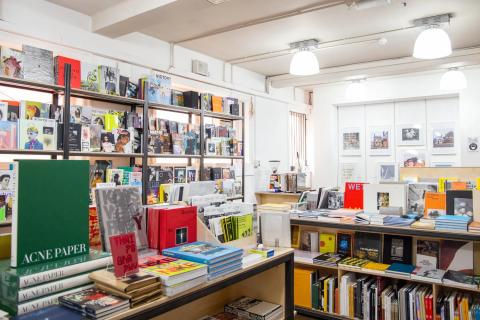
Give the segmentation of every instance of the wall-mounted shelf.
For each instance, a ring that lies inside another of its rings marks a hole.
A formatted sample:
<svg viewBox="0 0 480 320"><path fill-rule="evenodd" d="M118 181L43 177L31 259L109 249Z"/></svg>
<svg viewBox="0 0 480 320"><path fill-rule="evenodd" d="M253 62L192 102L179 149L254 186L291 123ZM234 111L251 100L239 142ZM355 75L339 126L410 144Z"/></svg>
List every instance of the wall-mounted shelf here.
<svg viewBox="0 0 480 320"><path fill-rule="evenodd" d="M161 110L166 111L177 112L182 113L199 115L201 114L201 110L180 106L161 104L154 104L150 103L149 106L150 109Z"/></svg>
<svg viewBox="0 0 480 320"><path fill-rule="evenodd" d="M0 154L21 154L40 155L50 155L50 156L54 155L54 156L63 154L61 150L34 150L14 149L2 149L1 151L0 149Z"/></svg>
<svg viewBox="0 0 480 320"><path fill-rule="evenodd" d="M242 116L238 116L229 114L206 111L204 113L205 118L206 117L215 118L219 119L228 120L244 120L244 117Z"/></svg>

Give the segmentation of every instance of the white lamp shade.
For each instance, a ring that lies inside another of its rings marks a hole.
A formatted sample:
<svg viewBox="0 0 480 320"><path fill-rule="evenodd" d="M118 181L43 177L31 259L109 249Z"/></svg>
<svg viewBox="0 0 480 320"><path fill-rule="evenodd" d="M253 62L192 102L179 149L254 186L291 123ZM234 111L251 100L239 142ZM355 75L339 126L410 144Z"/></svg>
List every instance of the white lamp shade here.
<svg viewBox="0 0 480 320"><path fill-rule="evenodd" d="M347 90L346 88L345 96L348 101L361 101L366 99L366 95L367 91L365 84L360 82L353 82L348 85Z"/></svg>
<svg viewBox="0 0 480 320"><path fill-rule="evenodd" d="M452 91L456 91L464 89L467 87L467 81L465 76L462 71L456 70L448 70L442 77L440 83L440 88L443 90Z"/></svg>
<svg viewBox="0 0 480 320"><path fill-rule="evenodd" d="M290 65L290 74L295 75L303 75L301 76L311 75L319 73L319 64L317 59L314 53L310 51L306 50L301 50L296 53L292 58Z"/></svg>
<svg viewBox="0 0 480 320"><path fill-rule="evenodd" d="M436 27L431 27L421 32L417 38L415 44L413 54L414 57L420 59L434 59L449 56L452 52L451 42L449 37L447 33L443 29Z"/></svg>

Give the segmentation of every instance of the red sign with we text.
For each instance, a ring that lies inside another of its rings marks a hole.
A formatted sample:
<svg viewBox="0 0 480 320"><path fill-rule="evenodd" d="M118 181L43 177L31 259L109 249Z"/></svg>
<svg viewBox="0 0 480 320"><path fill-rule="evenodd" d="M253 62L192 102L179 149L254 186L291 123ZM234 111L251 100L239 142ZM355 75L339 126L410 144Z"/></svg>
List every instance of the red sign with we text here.
<svg viewBox="0 0 480 320"><path fill-rule="evenodd" d="M122 277L136 273L139 271L138 262L138 254L135 235L134 233L128 233L126 234L116 235L109 238L114 267L114 273L116 277Z"/></svg>

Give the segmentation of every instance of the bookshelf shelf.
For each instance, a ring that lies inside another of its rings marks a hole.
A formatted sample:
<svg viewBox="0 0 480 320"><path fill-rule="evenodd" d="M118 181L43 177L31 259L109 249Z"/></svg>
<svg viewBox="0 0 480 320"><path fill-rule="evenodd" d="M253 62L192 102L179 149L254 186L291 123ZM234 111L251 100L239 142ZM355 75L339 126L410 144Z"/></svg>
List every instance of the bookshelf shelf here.
<svg viewBox="0 0 480 320"><path fill-rule="evenodd" d="M201 156L199 155L189 155L171 154L151 154L151 153L147 155L150 158L187 158L185 159L194 158L201 158Z"/></svg>
<svg viewBox="0 0 480 320"><path fill-rule="evenodd" d="M293 320L294 316L293 295L293 250L289 249L279 249L275 251L275 256L258 262L246 267L241 270L207 282L203 285L197 287L172 297L164 297L136 308L131 309L109 318L109 320L126 319L150 319L159 316L159 319L178 319L182 318L187 314L192 318L197 318L201 316L194 314L199 312L198 308L196 304L203 304L201 309L205 310L205 304L212 304L213 310L217 310L219 303L218 299L231 299L224 290L231 289L237 296L241 292L251 292L251 290L257 291L258 277L266 272L272 272L267 276L261 279L265 279L262 287L267 291L274 290L273 288L277 287L277 292L279 283L282 283L282 301L275 302L283 304L284 308L284 319ZM170 313L166 315L167 312L174 312L184 315L181 317ZM285 283L278 281L278 277L284 277Z"/></svg>
<svg viewBox="0 0 480 320"><path fill-rule="evenodd" d="M104 152L91 152L75 151L71 151L69 156L78 156L93 157L97 157L108 158L113 157L128 158L143 157L143 154L139 153L124 153Z"/></svg>
<svg viewBox="0 0 480 320"><path fill-rule="evenodd" d="M149 104L149 108L152 109L167 111L168 111L191 114L199 115L201 114L201 110L200 109L196 109L180 106L173 105L159 104Z"/></svg>
<svg viewBox="0 0 480 320"><path fill-rule="evenodd" d="M208 111L205 111L204 114L205 117L215 118L219 119L228 120L244 120L244 117L240 116L233 115L229 114L212 112Z"/></svg>
<svg viewBox="0 0 480 320"><path fill-rule="evenodd" d="M376 233L382 233L402 235L408 235L420 237L433 238L454 239L467 241L480 241L480 234L468 232L457 231L453 232L433 230L416 229L408 227L402 227L374 225L369 225L342 223L338 223L319 221L314 219L298 218L291 218L291 224L297 225L319 227L335 229L351 230Z"/></svg>
<svg viewBox="0 0 480 320"><path fill-rule="evenodd" d="M2 149L4 150L0 150L0 154L22 154L41 155L61 155L63 151L59 150L32 150L14 149Z"/></svg>
<svg viewBox="0 0 480 320"><path fill-rule="evenodd" d="M242 159L245 157L241 156L214 156L204 155L206 156L202 156L206 159Z"/></svg>
<svg viewBox="0 0 480 320"><path fill-rule="evenodd" d="M63 91L65 87L56 85L48 84L37 82L21 79L6 77L0 76L0 85L18 88L20 89L33 90L52 93L57 93Z"/></svg>
<svg viewBox="0 0 480 320"><path fill-rule="evenodd" d="M77 89L71 89L71 96L73 97L90 99L100 101L126 105L133 105L144 106L144 100L113 95L108 94L104 94L99 92Z"/></svg>

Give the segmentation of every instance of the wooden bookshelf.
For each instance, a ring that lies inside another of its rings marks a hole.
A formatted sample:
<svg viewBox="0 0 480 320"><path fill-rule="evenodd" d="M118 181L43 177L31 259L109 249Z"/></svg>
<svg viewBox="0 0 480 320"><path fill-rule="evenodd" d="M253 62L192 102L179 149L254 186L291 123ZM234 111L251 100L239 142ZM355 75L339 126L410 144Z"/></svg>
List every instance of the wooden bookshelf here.
<svg viewBox="0 0 480 320"><path fill-rule="evenodd" d="M196 319L208 314L212 314L223 310L223 306L229 302L244 295L250 296L274 303L281 304L284 309L284 319L293 320L294 316L293 293L293 249L276 249L274 257L266 259L245 267L241 270L208 282L195 288L172 297L163 297L139 307L128 310L108 319L110 320L125 319L149 319L153 318L161 320L174 319Z"/></svg>
<svg viewBox="0 0 480 320"><path fill-rule="evenodd" d="M298 200L301 195L301 193L295 193L275 192L256 192L255 194L258 206L259 205L267 203L275 203L294 202L298 202Z"/></svg>

